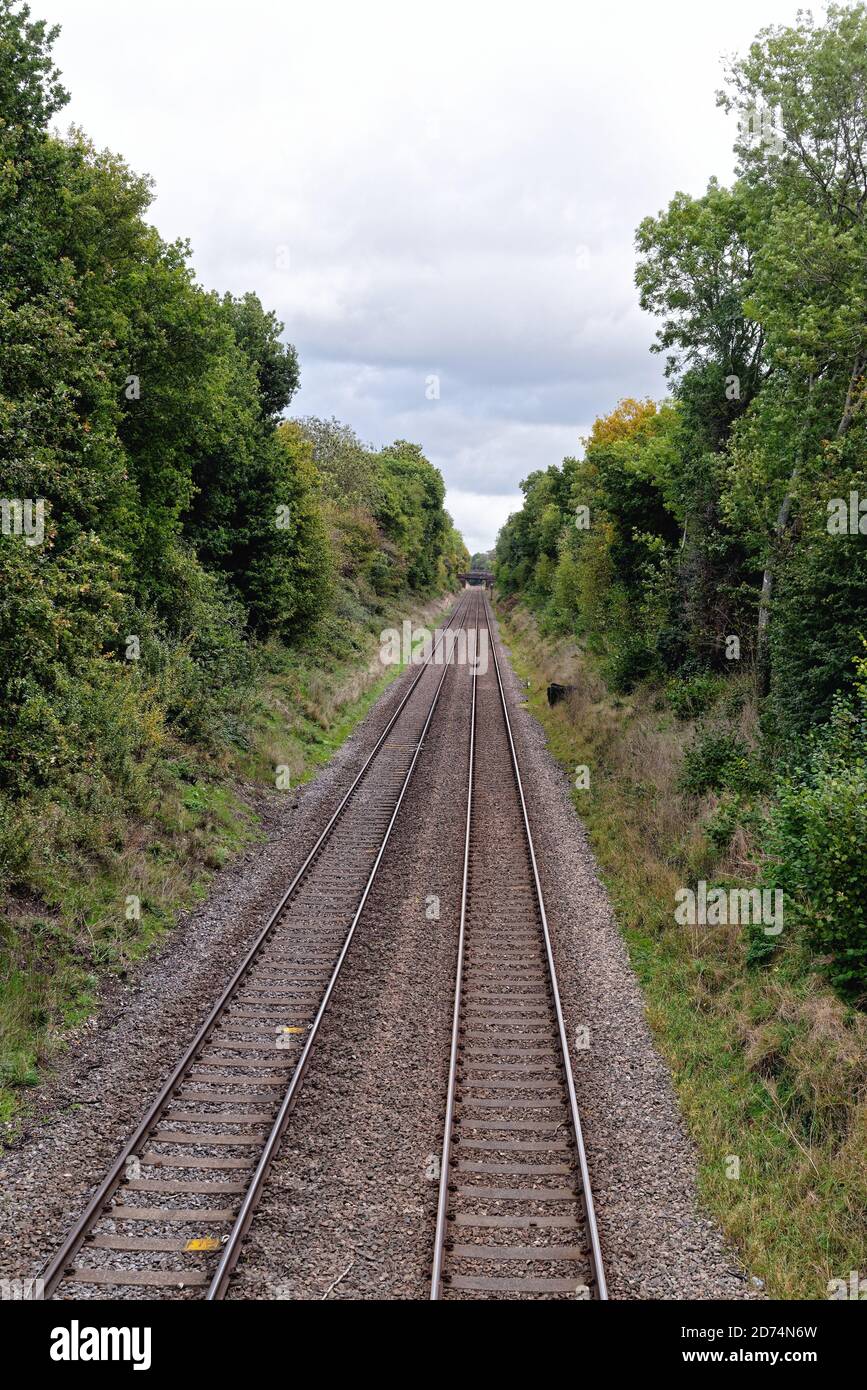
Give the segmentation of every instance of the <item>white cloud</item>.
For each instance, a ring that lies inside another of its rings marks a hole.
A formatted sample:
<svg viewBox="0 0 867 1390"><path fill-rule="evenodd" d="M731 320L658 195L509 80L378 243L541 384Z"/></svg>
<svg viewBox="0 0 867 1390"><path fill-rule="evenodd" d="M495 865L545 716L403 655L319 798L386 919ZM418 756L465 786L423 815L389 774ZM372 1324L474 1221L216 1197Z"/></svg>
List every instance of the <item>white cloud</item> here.
<svg viewBox="0 0 867 1390"><path fill-rule="evenodd" d="M488 548L523 475L574 450L593 417L625 395L663 395L660 360L647 354L654 327L639 310L633 283L633 228L680 189L700 194L711 174L729 177L734 122L714 106L722 53L743 50L761 24L792 21L799 0L731 0L717 7L681 0L611 5L439 0L435 7L373 0L365 5L324 0L303 10L280 0L183 0L122 8L113 0L33 0L34 12L65 26L56 52L73 97L68 116L158 181L153 217L164 236L191 238L198 277L210 288L254 291L281 316L301 358L302 384L295 411L339 416L377 445L400 436L416 439L445 473L451 505L473 548ZM425 377L440 376L440 400L425 400Z"/></svg>
<svg viewBox="0 0 867 1390"><path fill-rule="evenodd" d="M524 496L519 492L507 495L489 495L452 489L447 496L447 504L456 525L461 532L471 553L489 549L491 542L490 537L496 533L512 512L519 510Z"/></svg>

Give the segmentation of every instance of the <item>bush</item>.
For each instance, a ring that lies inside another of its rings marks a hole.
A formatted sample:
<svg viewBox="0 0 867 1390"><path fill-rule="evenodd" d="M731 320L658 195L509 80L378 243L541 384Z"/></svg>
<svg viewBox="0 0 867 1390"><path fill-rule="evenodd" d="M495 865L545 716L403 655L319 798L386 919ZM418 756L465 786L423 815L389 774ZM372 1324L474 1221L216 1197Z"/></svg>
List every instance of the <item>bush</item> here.
<svg viewBox="0 0 867 1390"><path fill-rule="evenodd" d="M680 787L687 793L699 795L709 790L726 790L740 794L748 794L759 790L763 780L750 748L740 736L728 730L709 730L699 735L686 750L680 776Z"/></svg>
<svg viewBox="0 0 867 1390"><path fill-rule="evenodd" d="M855 696L836 698L828 725L813 736L805 764L778 782L776 803L771 814L766 848L770 859L768 879L785 893L785 911L804 925L810 945L825 958L830 980L842 994L862 998L867 992L867 659L857 662L859 673Z"/></svg>
<svg viewBox="0 0 867 1390"><path fill-rule="evenodd" d="M679 719L695 718L705 713L715 704L721 693L722 686L719 678L710 674L699 674L688 679L674 678L666 684L666 698L670 707Z"/></svg>
<svg viewBox="0 0 867 1390"><path fill-rule="evenodd" d="M819 498L807 497L802 508L804 534L800 542L792 548L781 573L773 620L770 628L772 674L770 708L773 730L783 756L792 743L792 736L828 722L836 692L853 693L853 662L867 610L867 538L862 534L827 534L825 498L837 495L847 498L851 489L863 496L867 493L867 471L862 463L849 474L822 480Z"/></svg>
<svg viewBox="0 0 867 1390"><path fill-rule="evenodd" d="M124 631L140 637L141 658L134 673L141 682L142 698L156 706L174 732L214 749L226 734L238 701L250 690L256 666L253 648L245 640L245 613L242 605L229 591L226 582L203 567L191 547L177 543L168 549L160 570L160 581L177 596L170 616L162 616L152 608L131 610Z"/></svg>
<svg viewBox="0 0 867 1390"><path fill-rule="evenodd" d="M730 848L735 834L742 822L742 807L739 798L727 792L704 824L704 832L710 846L718 856L725 854Z"/></svg>
<svg viewBox="0 0 867 1390"><path fill-rule="evenodd" d="M629 693L639 682L652 674L655 666L655 655L647 647L640 637L627 635L620 638L614 646L604 664L604 678L612 690L619 694Z"/></svg>

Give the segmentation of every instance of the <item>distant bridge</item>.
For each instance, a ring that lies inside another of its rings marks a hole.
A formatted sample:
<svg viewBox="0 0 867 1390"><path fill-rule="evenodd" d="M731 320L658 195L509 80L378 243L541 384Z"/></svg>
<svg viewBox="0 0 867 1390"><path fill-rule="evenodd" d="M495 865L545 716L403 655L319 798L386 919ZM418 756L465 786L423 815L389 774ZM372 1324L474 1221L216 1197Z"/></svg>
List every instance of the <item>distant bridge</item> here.
<svg viewBox="0 0 867 1390"><path fill-rule="evenodd" d="M483 586L486 588L493 588L494 577L493 573L488 571L473 570L468 572L459 573L458 576L465 588Z"/></svg>

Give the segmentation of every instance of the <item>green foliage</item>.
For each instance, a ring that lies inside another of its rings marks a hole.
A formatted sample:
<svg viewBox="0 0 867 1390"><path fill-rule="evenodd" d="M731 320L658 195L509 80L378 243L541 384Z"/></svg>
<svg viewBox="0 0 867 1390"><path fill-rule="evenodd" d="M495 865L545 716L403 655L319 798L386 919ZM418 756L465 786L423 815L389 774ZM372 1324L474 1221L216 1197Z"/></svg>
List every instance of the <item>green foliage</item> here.
<svg viewBox="0 0 867 1390"><path fill-rule="evenodd" d="M681 790L697 796L708 790L725 790L738 794L756 793L762 785L763 778L752 751L743 739L728 729L702 731L685 751L680 779Z"/></svg>
<svg viewBox="0 0 867 1390"><path fill-rule="evenodd" d="M701 673L691 677L686 676L673 678L666 684L665 695L669 706L680 719L691 719L703 714L710 709L723 692L719 678L707 673Z"/></svg>
<svg viewBox="0 0 867 1390"><path fill-rule="evenodd" d="M760 326L743 315L742 302L750 290L753 253L749 237L750 202L740 185L728 191L711 178L707 193L699 200L677 193L666 211L657 218L645 218L635 236L640 258L636 276L642 307L663 319L653 352L671 351L667 362L668 374L675 376L686 367L700 368L709 363L725 364L741 381L740 397L728 401L723 391L717 399L717 408L734 416L759 384L762 336Z"/></svg>
<svg viewBox="0 0 867 1390"><path fill-rule="evenodd" d="M655 669L654 654L638 634L618 634L611 645L603 666L603 670L606 681L612 690L618 693L627 693L631 691Z"/></svg>
<svg viewBox="0 0 867 1390"><path fill-rule="evenodd" d="M731 848L736 832L747 830L752 832L758 829L761 817L748 796L723 788L719 802L704 822L703 828L706 839L717 860L726 855ZM762 933L763 941L773 940Z"/></svg>
<svg viewBox="0 0 867 1390"><path fill-rule="evenodd" d="M477 552L472 555L469 560L469 566L470 570L485 571L491 570L495 557L495 550L491 550L486 552Z"/></svg>
<svg viewBox="0 0 867 1390"><path fill-rule="evenodd" d="M800 536L780 560L780 584L770 639L772 677L768 727L784 758L792 730L804 730L831 717L836 692L852 690L854 658L860 649L860 635L867 627L867 536L860 533L829 534L827 502L836 496L848 504L851 491L867 499L867 467L861 466L801 489L798 507Z"/></svg>
<svg viewBox="0 0 867 1390"><path fill-rule="evenodd" d="M393 595L408 587L420 595L457 587L457 573L468 566L469 556L443 504L445 490L440 473L426 460L418 446L400 440L378 452L365 448L348 426L308 416L297 423L312 450L312 459L319 475L339 576L362 599L369 593L382 597Z"/></svg>
<svg viewBox="0 0 867 1390"><path fill-rule="evenodd" d="M582 460L566 459L561 467L531 474L524 482L525 508L511 518L499 536L495 571L501 590L524 593L550 631L578 631L606 656L606 674L616 689L626 691L665 663L674 594L671 579L671 556L678 537L678 521L666 496L678 424L677 412L669 405L659 410L652 404L626 400L605 420L597 421Z"/></svg>
<svg viewBox="0 0 867 1390"><path fill-rule="evenodd" d="M788 921L802 923L811 946L827 963L828 974L838 989L863 1001L867 988L867 659L857 660L858 677L854 695L836 698L829 723L811 737L800 765L779 779L769 823L766 847L770 860L769 880L784 891Z"/></svg>

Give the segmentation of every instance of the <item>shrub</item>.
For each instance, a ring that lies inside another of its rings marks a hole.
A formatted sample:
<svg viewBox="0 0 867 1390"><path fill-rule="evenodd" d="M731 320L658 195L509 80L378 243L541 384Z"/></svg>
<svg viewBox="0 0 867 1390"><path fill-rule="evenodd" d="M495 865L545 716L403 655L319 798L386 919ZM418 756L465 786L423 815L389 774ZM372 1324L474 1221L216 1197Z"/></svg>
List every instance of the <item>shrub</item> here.
<svg viewBox="0 0 867 1390"><path fill-rule="evenodd" d="M728 790L735 793L748 794L761 789L762 777L751 750L740 736L728 730L707 730L699 735L685 751L679 786L687 793L699 795L708 790Z"/></svg>
<svg viewBox="0 0 867 1390"><path fill-rule="evenodd" d="M792 735L825 724L830 717L836 692L853 693L853 661L867 608L867 540L863 534L828 534L825 498L836 496L848 497L851 488L863 496L867 490L867 472L862 462L850 472L832 479L823 478L819 498L807 497L801 511L804 534L800 543L792 548L781 573L773 620L770 628L772 673L770 708L774 733L783 753L792 745Z"/></svg>
<svg viewBox="0 0 867 1390"><path fill-rule="evenodd" d="M617 640L604 664L604 678L613 691L620 694L628 693L642 680L652 674L655 666L655 656L639 636L625 635Z"/></svg>
<svg viewBox="0 0 867 1390"><path fill-rule="evenodd" d="M727 794L704 824L704 832L711 847L717 855L723 855L729 850L736 831L741 822L741 807L738 798Z"/></svg>
<svg viewBox="0 0 867 1390"><path fill-rule="evenodd" d="M769 880L785 892L786 912L804 925L809 943L824 957L832 984L843 994L862 997L867 991L867 660L860 659L855 696L837 696L829 723L812 737L804 765L780 779L768 829Z"/></svg>
<svg viewBox="0 0 867 1390"><path fill-rule="evenodd" d="M666 698L669 705L679 719L695 718L707 712L715 703L721 694L722 686L719 678L710 674L702 673L689 678L674 678L666 684Z"/></svg>

